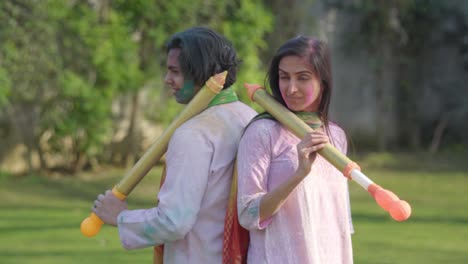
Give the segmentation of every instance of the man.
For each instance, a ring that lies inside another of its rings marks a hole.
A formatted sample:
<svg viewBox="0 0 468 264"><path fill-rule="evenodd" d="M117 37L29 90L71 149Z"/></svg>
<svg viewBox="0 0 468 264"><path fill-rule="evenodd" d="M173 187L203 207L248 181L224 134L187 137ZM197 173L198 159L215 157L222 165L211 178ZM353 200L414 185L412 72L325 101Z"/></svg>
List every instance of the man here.
<svg viewBox="0 0 468 264"><path fill-rule="evenodd" d="M211 101L209 108L180 126L171 138L166 155L166 177L158 195L159 205L151 209L127 210L125 202L118 199L109 191L104 195L99 195L93 210L105 223L118 227L122 245L128 249L132 249L160 245L164 244L164 263L222 263L222 251L223 229L234 164L239 140L243 129L256 114L254 110L239 101L231 86L235 81L238 62L234 48L224 37L209 29L197 27L175 34L168 43L167 73L164 81L171 89L177 101L182 104L188 103L211 76L227 70L228 74L222 92Z"/></svg>

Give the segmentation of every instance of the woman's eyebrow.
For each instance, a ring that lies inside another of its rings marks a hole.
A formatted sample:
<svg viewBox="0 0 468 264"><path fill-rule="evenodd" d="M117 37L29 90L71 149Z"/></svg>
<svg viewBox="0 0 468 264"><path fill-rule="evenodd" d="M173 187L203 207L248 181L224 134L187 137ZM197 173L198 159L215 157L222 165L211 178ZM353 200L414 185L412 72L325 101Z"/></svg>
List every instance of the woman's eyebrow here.
<svg viewBox="0 0 468 264"><path fill-rule="evenodd" d="M302 71L294 72L292 73L295 74L300 74L305 73L312 74L312 71L308 70L300 70ZM279 71L283 73L288 73L288 72L279 68Z"/></svg>

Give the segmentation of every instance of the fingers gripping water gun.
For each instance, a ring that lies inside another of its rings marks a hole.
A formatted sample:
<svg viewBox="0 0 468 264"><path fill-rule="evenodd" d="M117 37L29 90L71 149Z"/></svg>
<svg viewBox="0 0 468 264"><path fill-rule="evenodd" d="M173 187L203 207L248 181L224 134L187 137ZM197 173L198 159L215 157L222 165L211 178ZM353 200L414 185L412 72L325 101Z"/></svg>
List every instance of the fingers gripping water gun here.
<svg viewBox="0 0 468 264"><path fill-rule="evenodd" d="M343 173L348 179L356 181L360 186L367 190L376 201L380 207L389 212L392 218L397 221L405 221L411 216L411 206L405 201L401 200L392 192L383 188L376 184L360 171L359 165L354 162L340 152L332 145L328 143L325 147L317 152L335 167ZM244 84L245 87L251 100L256 102L293 133L300 138L313 131L309 126L288 109L279 103L259 85L255 84Z"/></svg>
<svg viewBox="0 0 468 264"><path fill-rule="evenodd" d="M163 156L167 149L168 143L174 132L181 124L203 111L211 101L222 89L227 75L227 70L211 77L190 102L178 116L152 145L118 184L112 189L112 193L117 197L123 201L153 166ZM104 222L94 213L92 213L89 217L83 220L80 227L82 234L86 236L91 237L97 234Z"/></svg>

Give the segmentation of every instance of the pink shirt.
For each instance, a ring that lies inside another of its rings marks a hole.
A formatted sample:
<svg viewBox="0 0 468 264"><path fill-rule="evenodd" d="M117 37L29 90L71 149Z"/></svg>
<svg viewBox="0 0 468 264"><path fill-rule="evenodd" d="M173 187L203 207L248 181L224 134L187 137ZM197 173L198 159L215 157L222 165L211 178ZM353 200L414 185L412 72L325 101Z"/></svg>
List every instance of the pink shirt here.
<svg viewBox="0 0 468 264"><path fill-rule="evenodd" d="M240 224L250 231L250 242L248 254L248 263L257 264L266 263L299 264L344 264L353 263L351 237L352 230L348 186L346 177L319 155L312 166L310 174L299 184L276 214L261 223L259 221L259 203L264 195L293 175L298 165L296 145L300 140L275 121L263 119L254 122L247 129L240 142L238 156L238 175L239 179L238 200L238 210ZM341 152L346 153L347 141L343 130L331 122L330 129L334 144Z"/></svg>
<svg viewBox="0 0 468 264"><path fill-rule="evenodd" d="M166 179L158 195L159 201L158 207L148 209L123 211L118 218L119 235L123 246L128 249L140 248L164 244L164 264L179 263L221 263L222 257L222 246L224 222L232 177L233 164L242 130L245 126L257 113L240 101L211 107L185 123L177 129L170 141L166 155L167 171Z"/></svg>

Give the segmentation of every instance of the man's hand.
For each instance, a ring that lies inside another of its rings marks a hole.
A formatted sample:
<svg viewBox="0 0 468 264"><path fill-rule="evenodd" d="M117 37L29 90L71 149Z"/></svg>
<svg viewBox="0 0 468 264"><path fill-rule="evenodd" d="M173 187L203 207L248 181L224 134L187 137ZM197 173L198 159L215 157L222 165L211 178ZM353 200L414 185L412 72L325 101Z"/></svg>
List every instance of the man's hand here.
<svg viewBox="0 0 468 264"><path fill-rule="evenodd" d="M113 226L117 226L117 217L122 211L127 209L127 204L125 200L123 201L119 199L108 189L103 196L103 194L98 195L97 200L95 200L93 209L91 210L105 223Z"/></svg>

